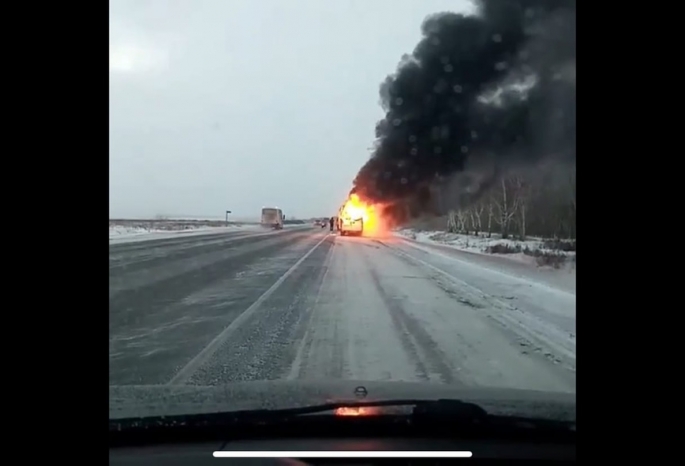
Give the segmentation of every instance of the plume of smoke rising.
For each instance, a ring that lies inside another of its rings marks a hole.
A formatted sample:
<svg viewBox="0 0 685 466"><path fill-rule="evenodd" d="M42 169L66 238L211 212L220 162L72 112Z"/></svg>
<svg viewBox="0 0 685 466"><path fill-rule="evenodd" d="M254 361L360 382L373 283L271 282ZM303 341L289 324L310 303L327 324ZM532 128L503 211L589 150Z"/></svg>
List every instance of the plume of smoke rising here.
<svg viewBox="0 0 685 466"><path fill-rule="evenodd" d="M470 185L470 191L486 189L493 174L503 166L536 162L548 156L575 162L575 50L576 8L574 0L479 0L476 14L439 13L426 18L421 27L423 37L411 55L403 55L396 72L385 79L380 86L380 99L387 116L376 124L375 151L355 177L353 191L372 201L390 205L399 200L410 200L419 206L426 206L431 200L431 186L459 173L475 173L479 181Z"/></svg>

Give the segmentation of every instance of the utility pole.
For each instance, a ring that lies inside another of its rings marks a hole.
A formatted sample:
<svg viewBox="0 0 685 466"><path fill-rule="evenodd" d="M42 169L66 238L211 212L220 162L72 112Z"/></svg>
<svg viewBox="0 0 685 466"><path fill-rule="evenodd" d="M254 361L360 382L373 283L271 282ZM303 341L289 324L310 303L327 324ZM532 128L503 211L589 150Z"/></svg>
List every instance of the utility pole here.
<svg viewBox="0 0 685 466"><path fill-rule="evenodd" d="M226 226L228 226L228 215L232 213L230 210L226 210L226 216L225 218Z"/></svg>

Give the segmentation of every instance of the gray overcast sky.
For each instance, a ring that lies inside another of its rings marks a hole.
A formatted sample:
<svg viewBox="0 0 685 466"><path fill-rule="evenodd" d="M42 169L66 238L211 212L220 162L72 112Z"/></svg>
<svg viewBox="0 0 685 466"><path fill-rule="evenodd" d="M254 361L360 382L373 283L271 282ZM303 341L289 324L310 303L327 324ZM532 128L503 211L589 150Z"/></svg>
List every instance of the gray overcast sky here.
<svg viewBox="0 0 685 466"><path fill-rule="evenodd" d="M471 10L469 2L465 0L110 0L110 217L198 216L219 217L229 208L236 218L257 218L263 205L276 205L296 217L331 216L348 193L354 176L369 156L376 121L383 117L378 95L379 83L395 69L403 53L411 53L420 38L420 24L429 13Z"/></svg>

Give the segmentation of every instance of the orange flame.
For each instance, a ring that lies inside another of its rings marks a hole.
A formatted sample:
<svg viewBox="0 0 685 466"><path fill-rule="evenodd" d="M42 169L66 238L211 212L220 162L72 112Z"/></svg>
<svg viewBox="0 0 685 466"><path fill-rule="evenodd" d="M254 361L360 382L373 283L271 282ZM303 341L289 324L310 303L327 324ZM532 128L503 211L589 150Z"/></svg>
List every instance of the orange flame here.
<svg viewBox="0 0 685 466"><path fill-rule="evenodd" d="M382 205L376 204L370 204L364 201L356 194L351 194L341 210L341 215L348 216L353 219L363 218L364 226L363 236L381 236L389 231L381 215L382 209Z"/></svg>

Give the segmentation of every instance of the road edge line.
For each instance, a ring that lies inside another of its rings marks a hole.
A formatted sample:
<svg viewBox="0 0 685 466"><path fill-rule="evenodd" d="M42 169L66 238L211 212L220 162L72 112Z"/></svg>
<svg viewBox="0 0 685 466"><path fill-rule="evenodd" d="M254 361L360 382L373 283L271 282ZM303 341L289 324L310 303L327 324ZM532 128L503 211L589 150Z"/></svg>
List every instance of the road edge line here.
<svg viewBox="0 0 685 466"><path fill-rule="evenodd" d="M184 366L180 369L172 379L164 385L168 386L173 385L182 384L190 378L198 368L208 360L220 347L231 333L241 326L259 307L262 303L272 295L293 272L330 236L326 235L306 253L292 266L269 288L242 313L235 319L203 349Z"/></svg>

